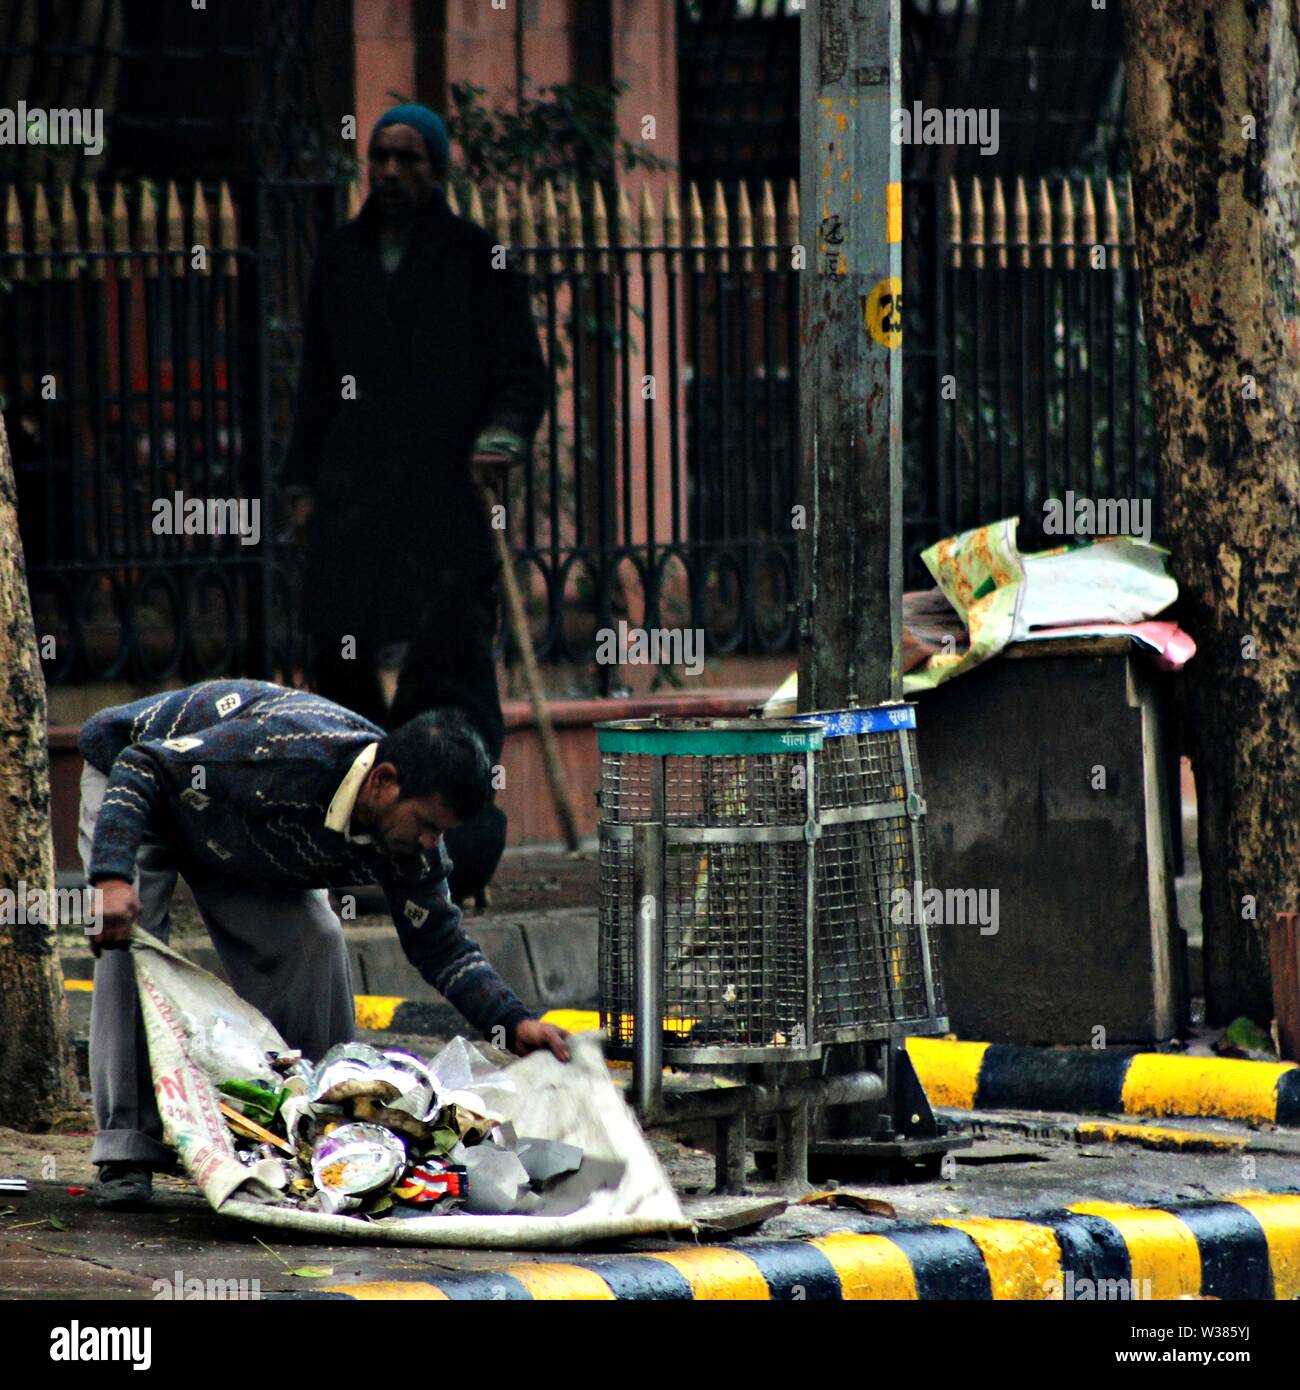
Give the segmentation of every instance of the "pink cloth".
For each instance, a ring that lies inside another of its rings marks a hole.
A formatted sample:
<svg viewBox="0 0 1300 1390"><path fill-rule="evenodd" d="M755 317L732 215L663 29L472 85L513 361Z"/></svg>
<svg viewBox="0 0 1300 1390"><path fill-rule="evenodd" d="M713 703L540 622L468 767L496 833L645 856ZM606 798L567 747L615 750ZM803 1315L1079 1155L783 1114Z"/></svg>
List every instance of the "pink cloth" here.
<svg viewBox="0 0 1300 1390"><path fill-rule="evenodd" d="M1074 636L1091 636L1128 635L1150 651L1157 666L1165 670L1179 670L1195 655L1196 645L1193 639L1173 621L1147 620L1136 624L1100 623L1035 629L1025 640L1049 640Z"/></svg>

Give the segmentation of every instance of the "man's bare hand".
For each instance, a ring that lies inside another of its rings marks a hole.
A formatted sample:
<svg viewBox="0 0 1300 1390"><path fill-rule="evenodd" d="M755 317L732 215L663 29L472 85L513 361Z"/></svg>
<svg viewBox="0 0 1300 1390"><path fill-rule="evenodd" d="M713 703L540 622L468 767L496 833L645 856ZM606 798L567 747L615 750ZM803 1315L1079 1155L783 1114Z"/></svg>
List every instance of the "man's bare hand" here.
<svg viewBox="0 0 1300 1390"><path fill-rule="evenodd" d="M513 1050L517 1056L525 1056L534 1051L547 1048L562 1062L568 1062L571 1056L567 1041L569 1035L565 1029L533 1019L524 1019L517 1025Z"/></svg>
<svg viewBox="0 0 1300 1390"><path fill-rule="evenodd" d="M100 894L100 932L89 937L92 954L97 958L102 950L122 948L126 945L133 925L138 921L142 913L142 905L131 883L120 879L104 879L95 885Z"/></svg>
<svg viewBox="0 0 1300 1390"><path fill-rule="evenodd" d="M505 454L477 453L472 457L470 469L472 482L477 489L487 488L492 492L494 497L499 496L506 477L510 469L519 461Z"/></svg>

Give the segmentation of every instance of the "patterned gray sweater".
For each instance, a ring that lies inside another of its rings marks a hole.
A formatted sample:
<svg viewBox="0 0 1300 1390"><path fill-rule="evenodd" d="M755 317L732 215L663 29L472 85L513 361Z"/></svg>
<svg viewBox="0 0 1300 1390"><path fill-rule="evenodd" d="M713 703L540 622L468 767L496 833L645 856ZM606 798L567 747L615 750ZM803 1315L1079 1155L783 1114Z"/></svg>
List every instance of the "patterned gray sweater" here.
<svg viewBox="0 0 1300 1390"><path fill-rule="evenodd" d="M463 930L461 913L448 896L446 878L450 863L442 846L432 853L400 858L326 827L326 815L343 778L362 751L384 736L382 730L349 710L310 693L250 680L219 680L102 710L85 724L79 744L85 759L109 778L93 841L89 879L134 879L138 847L147 825L173 846L181 862L274 889L336 887L375 882L383 887L403 949L416 969L485 1035L502 1026L509 1047L518 1021L531 1015Z"/></svg>

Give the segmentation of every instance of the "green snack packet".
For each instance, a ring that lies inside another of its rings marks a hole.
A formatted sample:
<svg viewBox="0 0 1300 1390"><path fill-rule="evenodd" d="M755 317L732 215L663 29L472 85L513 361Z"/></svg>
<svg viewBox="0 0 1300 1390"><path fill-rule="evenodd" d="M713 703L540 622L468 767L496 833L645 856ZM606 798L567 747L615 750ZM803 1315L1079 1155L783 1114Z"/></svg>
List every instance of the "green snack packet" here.
<svg viewBox="0 0 1300 1390"><path fill-rule="evenodd" d="M249 1081L233 1079L220 1083L219 1092L236 1103L243 1114L266 1127L270 1127L284 1102L290 1094L289 1089L273 1087L257 1080Z"/></svg>

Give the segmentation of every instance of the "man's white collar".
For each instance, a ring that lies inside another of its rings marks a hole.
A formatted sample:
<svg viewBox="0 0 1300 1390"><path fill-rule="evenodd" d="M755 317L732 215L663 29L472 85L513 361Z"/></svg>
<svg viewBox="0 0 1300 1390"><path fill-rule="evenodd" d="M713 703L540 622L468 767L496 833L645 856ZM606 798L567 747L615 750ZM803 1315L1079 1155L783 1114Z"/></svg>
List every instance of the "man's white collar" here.
<svg viewBox="0 0 1300 1390"><path fill-rule="evenodd" d="M326 813L325 822L326 828L337 833L342 833L349 842L365 844L371 842L371 837L365 834L353 835L349 829L360 787L373 766L380 744L376 741L367 746L358 756L346 774L335 794Z"/></svg>

